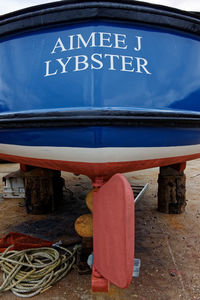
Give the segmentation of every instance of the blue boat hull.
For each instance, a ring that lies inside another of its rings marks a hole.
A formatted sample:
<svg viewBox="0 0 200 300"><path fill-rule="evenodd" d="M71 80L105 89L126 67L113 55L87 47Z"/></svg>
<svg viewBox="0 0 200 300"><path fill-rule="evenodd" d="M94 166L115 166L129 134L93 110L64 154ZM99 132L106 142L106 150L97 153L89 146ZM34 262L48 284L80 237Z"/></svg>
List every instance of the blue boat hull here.
<svg viewBox="0 0 200 300"><path fill-rule="evenodd" d="M66 1L37 7L5 16L0 18L0 157L25 164L86 174L92 178L99 176L109 177L117 172L124 172L182 162L200 157L200 53L199 33L200 29L200 20L194 15L164 7L137 2L132 4L118 1L112 4L108 1L97 3L77 2L71 5Z"/></svg>

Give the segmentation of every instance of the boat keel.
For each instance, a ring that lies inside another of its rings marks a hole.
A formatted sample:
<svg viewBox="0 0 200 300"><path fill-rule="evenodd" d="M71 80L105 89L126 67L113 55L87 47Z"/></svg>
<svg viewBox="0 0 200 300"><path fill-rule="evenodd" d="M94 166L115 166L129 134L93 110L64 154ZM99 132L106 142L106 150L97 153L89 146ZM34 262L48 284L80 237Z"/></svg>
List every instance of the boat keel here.
<svg viewBox="0 0 200 300"><path fill-rule="evenodd" d="M109 281L121 288L125 288L128 287L132 279L134 259L134 196L130 184L124 176L120 174L115 174L112 178L105 182L103 178L96 178L93 186L98 189L93 194L93 238L94 260L92 275L92 292L108 292L109 288Z"/></svg>

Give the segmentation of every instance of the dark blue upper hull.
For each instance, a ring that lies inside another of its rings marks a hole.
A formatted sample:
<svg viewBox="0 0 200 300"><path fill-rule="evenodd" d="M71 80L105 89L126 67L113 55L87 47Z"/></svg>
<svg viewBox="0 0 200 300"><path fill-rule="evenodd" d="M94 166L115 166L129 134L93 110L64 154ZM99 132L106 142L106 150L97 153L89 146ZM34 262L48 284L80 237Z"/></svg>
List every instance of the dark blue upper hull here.
<svg viewBox="0 0 200 300"><path fill-rule="evenodd" d="M141 23L134 19L138 10L137 4L133 3L132 8L132 23L125 15L123 21L119 22L117 16L113 15L114 22L110 23L109 17L104 22L100 19L106 19L106 4L105 8L105 16L96 21L77 20L75 25L66 19L66 24L57 26L62 16L57 13L57 19L48 23L49 7L42 10L43 17L41 17L41 8L32 13L32 18L27 26L27 19L31 12L21 12L18 17L24 25L23 31L15 28L16 16L7 17L10 31L14 27L13 31L6 35L1 32L0 49L0 113L7 113L22 112L57 111L108 109L112 110L149 111L200 112L200 45L198 31L198 19L179 11L171 12L158 6L147 7L147 4L140 5ZM40 24L40 28L31 28L31 24L42 18L44 25ZM62 13L69 13L70 6L66 3ZM193 21L193 32L189 29L188 20ZM156 23L155 13L156 9L160 16ZM5 20L1 20L0 27L5 28ZM182 22L182 29L175 25ZM185 23L181 19L188 18ZM167 18L166 13L172 14ZM78 19L79 10L75 19ZM125 8L130 11L130 6ZM146 21L148 14L150 19ZM109 2L105 2L109 7Z"/></svg>
<svg viewBox="0 0 200 300"><path fill-rule="evenodd" d="M79 172L93 176L175 163L199 157L200 149L200 39L200 21L197 16L181 11L160 6L128 1L74 2L63 1L13 13L0 18L0 155L23 163L61 169ZM111 152L115 148L115 155ZM85 165L79 168L80 163Z"/></svg>

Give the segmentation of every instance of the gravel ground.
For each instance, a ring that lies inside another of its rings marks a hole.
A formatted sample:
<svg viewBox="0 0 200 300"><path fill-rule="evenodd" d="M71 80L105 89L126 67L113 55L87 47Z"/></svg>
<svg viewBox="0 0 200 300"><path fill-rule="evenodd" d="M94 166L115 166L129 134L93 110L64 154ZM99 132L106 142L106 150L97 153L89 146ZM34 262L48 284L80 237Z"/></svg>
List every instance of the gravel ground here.
<svg viewBox="0 0 200 300"><path fill-rule="evenodd" d="M110 299L121 300L137 299L140 300L200 300L200 200L200 187L199 183L200 179L200 159L187 163L186 173L187 179L187 204L186 211L180 215L166 215L157 211L157 182L158 170L157 168L125 174L130 181L140 185L146 183L150 183L148 190L136 206L136 224L135 257L141 259L140 277L134 278L129 288L122 290L112 285L108 294L93 294L90 289L90 275L80 276L75 269L65 278L48 291L41 295L34 297L35 299L62 300L66 299L73 300L106 300ZM63 172L62 175L65 180L66 188L64 194L64 200L59 210L54 214L36 216L27 214L24 206L23 200L16 199L0 200L0 214L1 224L0 237L12 231L16 231L55 241L62 240L67 245L81 241L74 230L74 222L78 216L88 212L84 199L87 193L91 188L91 182L86 176L76 176L69 173ZM0 164L0 177L19 168L18 164ZM1 296L2 299L9 300L18 299L9 292ZM3 183L0 186L0 194L3 190Z"/></svg>

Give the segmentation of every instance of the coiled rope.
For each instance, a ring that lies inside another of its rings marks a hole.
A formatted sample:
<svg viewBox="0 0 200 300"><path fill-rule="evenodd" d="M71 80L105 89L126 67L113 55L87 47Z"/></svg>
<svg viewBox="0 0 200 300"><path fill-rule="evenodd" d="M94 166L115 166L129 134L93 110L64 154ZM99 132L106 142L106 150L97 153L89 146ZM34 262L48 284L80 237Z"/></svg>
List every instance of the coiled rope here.
<svg viewBox="0 0 200 300"><path fill-rule="evenodd" d="M72 268L75 263L76 259L76 252L82 246L76 245L72 251L60 246L58 247L63 250L65 254L60 254L56 249L48 247L44 247L35 249L28 249L20 251L9 250L12 246L8 247L4 252L0 254L0 267L3 273L3 282L0 288L0 293L7 291L11 291L17 296L25 298L26 297L31 297L43 292L52 287L52 285L64 277Z"/></svg>

